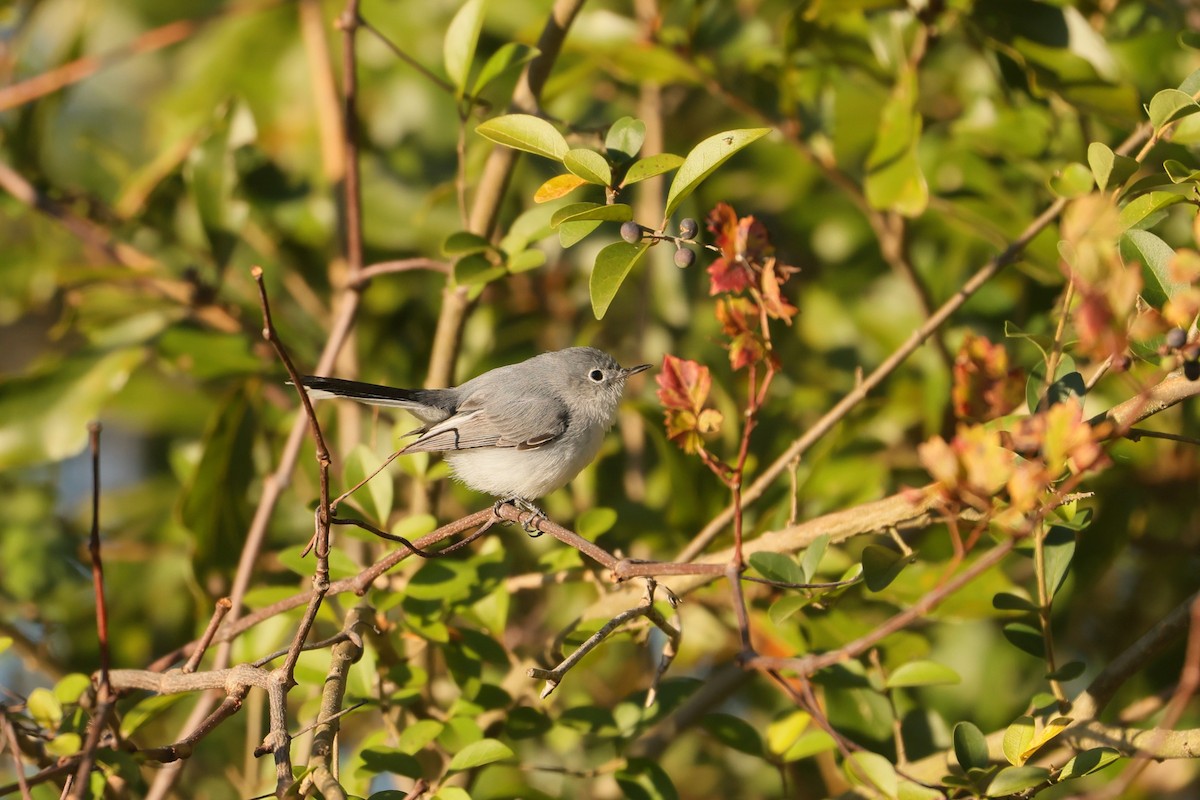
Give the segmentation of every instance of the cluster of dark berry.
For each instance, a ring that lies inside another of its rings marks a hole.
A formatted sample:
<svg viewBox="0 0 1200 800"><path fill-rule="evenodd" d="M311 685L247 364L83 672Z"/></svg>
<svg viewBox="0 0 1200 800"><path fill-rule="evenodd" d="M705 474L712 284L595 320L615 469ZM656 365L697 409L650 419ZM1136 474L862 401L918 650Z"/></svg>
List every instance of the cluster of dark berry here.
<svg viewBox="0 0 1200 800"><path fill-rule="evenodd" d="M1165 344L1169 351L1177 352L1183 359L1183 373L1188 380L1193 381L1200 379L1200 347L1194 345L1199 343L1194 343L1192 347L1188 348L1188 333L1182 328L1176 327L1167 332L1165 339Z"/></svg>
<svg viewBox="0 0 1200 800"><path fill-rule="evenodd" d="M664 240L673 241L676 245L676 251L674 255L674 263L681 268L688 268L695 262L696 254L683 243L694 241L699 229L698 222L692 218L684 218L680 223L678 236L656 233L647 229L633 221L627 221L621 225L620 232L622 239L631 244L637 244L644 236L656 240Z"/></svg>

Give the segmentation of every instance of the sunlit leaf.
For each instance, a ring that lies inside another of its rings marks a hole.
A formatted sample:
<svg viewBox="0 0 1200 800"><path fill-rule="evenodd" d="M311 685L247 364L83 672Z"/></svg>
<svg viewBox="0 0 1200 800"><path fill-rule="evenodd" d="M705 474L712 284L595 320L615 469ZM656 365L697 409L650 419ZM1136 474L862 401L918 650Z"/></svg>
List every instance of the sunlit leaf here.
<svg viewBox="0 0 1200 800"><path fill-rule="evenodd" d="M937 662L926 660L907 661L895 669L888 677L885 686L889 688L928 686L957 684L961 682L961 676L953 669Z"/></svg>
<svg viewBox="0 0 1200 800"><path fill-rule="evenodd" d="M638 160L627 170L621 183L622 186L631 185L646 179L674 170L684 163L684 158L670 153L663 153Z"/></svg>
<svg viewBox="0 0 1200 800"><path fill-rule="evenodd" d="M623 241L611 244L602 249L598 255L590 279L589 288L593 311L597 320L603 318L621 285L633 267L642 257L650 246L649 242L644 241L637 244L630 244Z"/></svg>
<svg viewBox="0 0 1200 800"><path fill-rule="evenodd" d="M1002 748L1006 758L1013 766L1022 766L1026 759L1025 753L1032 743L1035 733L1035 723L1033 717L1026 715L1017 718L1005 731Z"/></svg>
<svg viewBox="0 0 1200 800"><path fill-rule="evenodd" d="M845 761L844 770L852 785L864 785L874 788L888 797L895 797L898 789L898 777L894 765L881 755L867 751L858 751L850 755Z"/></svg>
<svg viewBox="0 0 1200 800"><path fill-rule="evenodd" d="M1098 771L1117 761L1122 757L1119 751L1110 747L1098 747L1082 751L1070 759L1063 767L1059 775L1060 781L1083 777Z"/></svg>
<svg viewBox="0 0 1200 800"><path fill-rule="evenodd" d="M1200 111L1200 105L1189 95L1177 89L1168 88L1158 92L1152 97L1148 107L1148 116L1157 133L1160 133L1167 124Z"/></svg>
<svg viewBox="0 0 1200 800"><path fill-rule="evenodd" d="M588 181L576 175L568 173L555 176L547 180L536 190L533 198L535 203L545 203L565 196L581 186L587 185Z"/></svg>
<svg viewBox="0 0 1200 800"><path fill-rule="evenodd" d="M622 117L612 124L606 136L605 147L609 157L615 162L632 160L636 157L644 142L646 127L645 123L641 120L630 117Z"/></svg>
<svg viewBox="0 0 1200 800"><path fill-rule="evenodd" d="M668 192L664 215L669 218L678 207L680 203L694 192L701 182L727 160L742 149L770 132L771 128L752 128L726 131L707 138L698 144L689 152L674 179Z"/></svg>
<svg viewBox="0 0 1200 800"><path fill-rule="evenodd" d="M568 151L563 159L564 166L573 174L592 184L607 186L612 183L611 170L605 158L595 151L584 148L577 148Z"/></svg>
<svg viewBox="0 0 1200 800"><path fill-rule="evenodd" d="M1172 297L1187 286L1176 282L1172 279L1170 264L1175 255L1174 249L1154 233L1137 229L1126 231L1120 242L1120 249L1122 257L1127 263L1138 262L1142 264L1143 285L1142 295L1148 303L1156 308L1160 308Z"/></svg>
<svg viewBox="0 0 1200 800"><path fill-rule="evenodd" d="M477 95L481 92L491 83L505 73L523 65L531 60L540 53L537 49L521 43L508 42L496 50L487 60L476 78L471 91L472 95Z"/></svg>
<svg viewBox="0 0 1200 800"><path fill-rule="evenodd" d="M1095 182L1093 175L1089 168L1083 164L1076 162L1071 162L1050 179L1050 188L1058 197L1073 198L1082 196L1090 192Z"/></svg>
<svg viewBox="0 0 1200 800"><path fill-rule="evenodd" d="M476 132L493 142L561 162L570 148L562 134L548 122L535 116L523 114L513 114L493 118L482 123L476 127Z"/></svg>
<svg viewBox="0 0 1200 800"><path fill-rule="evenodd" d="M443 60L446 71L459 96L463 96L470 67L473 60L483 20L487 0L466 0L457 12L448 27L443 43Z"/></svg>

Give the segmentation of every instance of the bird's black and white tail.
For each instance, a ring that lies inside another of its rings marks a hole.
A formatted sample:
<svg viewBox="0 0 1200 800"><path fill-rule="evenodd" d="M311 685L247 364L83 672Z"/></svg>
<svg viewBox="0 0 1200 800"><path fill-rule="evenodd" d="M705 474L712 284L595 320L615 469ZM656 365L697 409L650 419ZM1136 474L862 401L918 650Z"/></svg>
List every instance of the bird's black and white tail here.
<svg viewBox="0 0 1200 800"><path fill-rule="evenodd" d="M335 397L343 397L374 405L409 408L428 404L422 397L428 392L383 386L363 382L320 376L305 376L301 381L311 398L316 399Z"/></svg>

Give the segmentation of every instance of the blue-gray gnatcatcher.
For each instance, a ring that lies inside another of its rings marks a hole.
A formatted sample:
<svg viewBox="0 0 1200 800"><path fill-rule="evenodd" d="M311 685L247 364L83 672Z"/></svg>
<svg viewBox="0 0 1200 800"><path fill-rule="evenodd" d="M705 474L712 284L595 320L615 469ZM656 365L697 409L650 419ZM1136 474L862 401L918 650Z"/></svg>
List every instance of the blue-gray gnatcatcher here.
<svg viewBox="0 0 1200 800"><path fill-rule="evenodd" d="M369 404L398 407L414 415L425 424L412 432L419 437L400 452L443 452L457 479L471 488L506 500L531 501L564 486L597 456L606 431L613 426L626 379L653 366L646 364L624 369L608 354L592 347L575 347L539 355L522 362L494 369L453 388L411 390L318 376L303 377L302 383L312 398L336 396L350 398Z"/></svg>

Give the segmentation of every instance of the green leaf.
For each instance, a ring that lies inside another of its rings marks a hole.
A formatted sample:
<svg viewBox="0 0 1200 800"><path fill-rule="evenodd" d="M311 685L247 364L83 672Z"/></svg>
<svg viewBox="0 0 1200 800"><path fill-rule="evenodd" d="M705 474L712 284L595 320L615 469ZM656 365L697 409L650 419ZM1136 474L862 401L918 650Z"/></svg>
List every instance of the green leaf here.
<svg viewBox="0 0 1200 800"><path fill-rule="evenodd" d="M1194 169L1174 159L1169 159L1163 162L1164 170L1170 180L1175 184L1200 182L1200 170Z"/></svg>
<svg viewBox="0 0 1200 800"><path fill-rule="evenodd" d="M1084 674L1086 670L1086 664L1081 661L1070 661L1045 676L1047 680L1063 681L1064 682L1074 680Z"/></svg>
<svg viewBox="0 0 1200 800"><path fill-rule="evenodd" d="M622 187L634 184L641 181L676 169L684 163L684 158L671 153L664 153L640 159L630 166L621 182Z"/></svg>
<svg viewBox="0 0 1200 800"><path fill-rule="evenodd" d="M910 561L910 559L892 548L880 545L867 545L862 554L862 564L865 583L872 592L878 592L890 584Z"/></svg>
<svg viewBox="0 0 1200 800"><path fill-rule="evenodd" d="M1142 265L1143 286L1142 295L1147 302L1156 308L1161 308L1172 296L1188 286L1172 281L1170 266L1175 254L1173 248L1155 234L1140 230L1130 230L1125 232L1120 242L1121 257L1127 262L1139 261Z"/></svg>
<svg viewBox="0 0 1200 800"><path fill-rule="evenodd" d="M617 513L614 509L605 507L595 507L582 512L576 521L575 530L579 535L593 541L598 537L611 529L617 521L618 517Z"/></svg>
<svg viewBox="0 0 1200 800"><path fill-rule="evenodd" d="M563 248L568 248L585 238L597 229L603 223L598 220L584 220L582 221L571 221L562 223L558 228L560 244Z"/></svg>
<svg viewBox="0 0 1200 800"><path fill-rule="evenodd" d="M8 636L0 636L0 654L2 654L9 649L12 645L14 641L12 637Z"/></svg>
<svg viewBox="0 0 1200 800"><path fill-rule="evenodd" d="M1043 637L1039 629L1024 623L1011 623L1003 627L1003 634L1008 641L1022 651L1037 658L1044 658L1045 654Z"/></svg>
<svg viewBox="0 0 1200 800"><path fill-rule="evenodd" d="M633 216L631 206L624 204L614 204L608 205L591 202L581 202L566 205L556 211L551 218L551 227L557 227L564 223L590 220L599 221L612 221L623 222L632 220Z"/></svg>
<svg viewBox="0 0 1200 800"><path fill-rule="evenodd" d="M965 770L969 770L973 768L984 769L988 767L990 763L986 738L977 726L969 722L964 721L956 724L953 729L952 736L954 752L960 766Z"/></svg>
<svg viewBox="0 0 1200 800"><path fill-rule="evenodd" d="M928 203L928 185L916 157L922 126L921 116L915 110L917 89L915 76L911 70L905 70L884 107L875 140L866 162L865 194L873 209L892 210L909 217L921 215Z"/></svg>
<svg viewBox="0 0 1200 800"><path fill-rule="evenodd" d="M69 673L56 682L53 691L56 698L63 704L75 704L91 687L91 679L87 675L80 673Z"/></svg>
<svg viewBox="0 0 1200 800"><path fill-rule="evenodd" d="M467 745L453 756L447 768L449 772L463 771L512 757L515 753L508 746L496 739L486 738Z"/></svg>
<svg viewBox="0 0 1200 800"><path fill-rule="evenodd" d="M1080 197L1089 193L1095 183L1091 170L1083 164L1076 162L1071 162L1064 167L1054 176L1049 180L1049 187L1053 193L1060 197L1069 198Z"/></svg>
<svg viewBox="0 0 1200 800"><path fill-rule="evenodd" d="M471 91L472 95L478 95L493 81L509 70L522 66L530 61L540 53L538 49L519 43L509 42L497 49L487 60L476 78Z"/></svg>
<svg viewBox="0 0 1200 800"><path fill-rule="evenodd" d="M642 257L651 244L646 240L633 245L623 241L611 244L602 249L598 255L590 278L589 289L594 315L598 320L603 318L621 285L633 267Z"/></svg>
<svg viewBox="0 0 1200 800"><path fill-rule="evenodd" d="M806 606L813 602L813 598L802 594L788 594L773 602L768 610L768 616L772 623L778 626Z"/></svg>
<svg viewBox="0 0 1200 800"><path fill-rule="evenodd" d="M727 747L749 755L761 757L764 751L762 740L756 728L741 718L729 714L719 713L711 713L704 716L701 722L702 728Z"/></svg>
<svg viewBox="0 0 1200 800"><path fill-rule="evenodd" d="M519 706L506 714L504 720L505 730L509 737L516 739L523 739L541 736L554 728L554 723L547 715L533 708L526 706Z"/></svg>
<svg viewBox="0 0 1200 800"><path fill-rule="evenodd" d="M767 551L753 553L749 558L749 565L756 570L766 579L786 583L805 583L805 576L800 566L793 557L787 554Z"/></svg>
<svg viewBox="0 0 1200 800"><path fill-rule="evenodd" d="M238 127L253 129L253 118L249 111L240 104L222 106L218 111L209 135L193 147L184 166L184 176L216 265L223 269L228 263L239 240L239 234L248 215L250 206L234 197L240 182L234 160L234 151L246 136L235 130L235 122Z"/></svg>
<svg viewBox="0 0 1200 800"><path fill-rule="evenodd" d="M454 256L485 252L491 249L491 243L484 237L468 231L458 231L449 235L442 244L442 254L448 256Z"/></svg>
<svg viewBox="0 0 1200 800"><path fill-rule="evenodd" d="M1137 227L1150 216L1173 204L1186 201L1187 197L1177 191L1152 191L1137 197L1124 206L1120 211L1119 218L1122 229L1128 229Z"/></svg>
<svg viewBox="0 0 1200 800"><path fill-rule="evenodd" d="M860 751L851 754L844 763L844 771L852 785L872 787L888 797L895 797L898 789L898 777L894 766L889 760L878 754L867 751Z"/></svg>
<svg viewBox="0 0 1200 800"><path fill-rule="evenodd" d="M1022 766L1027 758L1026 753L1034 740L1035 730L1035 722L1032 716L1023 715L1013 722L1005 731L1002 748L1006 758L1013 766Z"/></svg>
<svg viewBox="0 0 1200 800"><path fill-rule="evenodd" d="M466 0L455 15L447 29L443 45L443 59L446 72L455 88L458 98L464 94L468 75L474 56L483 20L487 0Z"/></svg>
<svg viewBox="0 0 1200 800"><path fill-rule="evenodd" d="M646 127L644 121L627 116L619 119L610 127L605 139L605 146L609 159L615 162L627 162L633 160L640 150L644 141Z"/></svg>
<svg viewBox="0 0 1200 800"><path fill-rule="evenodd" d="M804 552L801 562L802 572L804 576L805 582L813 582L818 572L819 566L827 550L830 540L829 534L822 534L811 542Z"/></svg>
<svg viewBox="0 0 1200 800"><path fill-rule="evenodd" d="M1139 170L1140 166L1135 159L1116 153L1105 144L1098 142L1091 142L1088 148L1088 162L1093 174L1097 186L1102 192L1121 186Z"/></svg>
<svg viewBox="0 0 1200 800"><path fill-rule="evenodd" d="M1030 789L1048 781L1051 774L1047 768L1028 766L1009 766L999 771L988 786L987 797L1003 797Z"/></svg>
<svg viewBox="0 0 1200 800"><path fill-rule="evenodd" d="M945 796L941 791L906 780L901 780L898 787L897 800L944 800Z"/></svg>
<svg viewBox="0 0 1200 800"><path fill-rule="evenodd" d="M368 773L400 775L412 779L421 778L422 770L420 764L413 755L399 751L371 748L366 748L361 751L362 769Z"/></svg>
<svg viewBox="0 0 1200 800"><path fill-rule="evenodd" d="M1059 527L1053 525L1047 533L1043 541L1043 555L1045 567L1045 584L1049 597L1053 598L1057 593L1065 580L1067 572L1076 548L1076 540L1074 531Z"/></svg>
<svg viewBox="0 0 1200 800"><path fill-rule="evenodd" d="M1160 133L1165 126L1174 121L1200 111L1200 105L1189 95L1177 89L1168 89L1157 92L1152 98L1148 107L1148 115L1156 133Z"/></svg>
<svg viewBox="0 0 1200 800"><path fill-rule="evenodd" d="M361 571L361 565L355 562L344 549L331 548L328 559L330 575L334 580L338 580L356 575ZM278 554L279 563L298 575L307 577L312 575L315 569L315 559L310 556L304 556L299 548L287 548Z"/></svg>
<svg viewBox="0 0 1200 800"><path fill-rule="evenodd" d="M392 477L384 472L376 475L361 489L351 497L369 511L375 521L384 524L392 512L394 498ZM356 485L373 473L382 465L383 459L366 445L359 443L347 456L344 463L343 476L347 488ZM364 490L370 502L365 502L363 496Z"/></svg>
<svg viewBox="0 0 1200 800"><path fill-rule="evenodd" d="M252 516L245 491L255 478L253 451L256 425L255 405L244 389L238 389L227 396L214 415L204 438L202 455L182 496L180 514L183 524L194 534L196 543L195 562L202 568L231 566L236 562L242 539Z"/></svg>
<svg viewBox="0 0 1200 800"><path fill-rule="evenodd" d="M993 597L992 602L993 608L999 610L1029 612L1038 612L1038 606L1027 598L1021 596L1010 592L998 592Z"/></svg>
<svg viewBox="0 0 1200 800"><path fill-rule="evenodd" d="M734 154L770 132L771 128L752 128L726 131L707 138L694 147L685 158L669 189L664 213L664 217L670 217L684 199L691 195L703 180Z"/></svg>
<svg viewBox="0 0 1200 800"><path fill-rule="evenodd" d="M410 755L416 755L441 734L445 726L444 724L435 720L422 719L413 721L405 725L397 738L397 750Z"/></svg>
<svg viewBox="0 0 1200 800"><path fill-rule="evenodd" d="M46 753L59 757L65 757L70 756L78 752L82 746L82 738L78 733L70 732L65 732L58 735L45 745Z"/></svg>
<svg viewBox="0 0 1200 800"><path fill-rule="evenodd" d="M1059 775L1059 781L1079 778L1099 771L1122 757L1119 751L1110 747L1098 747L1082 751L1069 760L1063 767Z"/></svg>
<svg viewBox="0 0 1200 800"><path fill-rule="evenodd" d="M453 273L455 283L462 285L481 285L489 282L507 274L504 268L493 263L488 257L481 253L472 253L461 258L454 264Z"/></svg>
<svg viewBox="0 0 1200 800"><path fill-rule="evenodd" d="M564 166L572 173L590 183L608 187L612 181L611 169L603 156L592 150L584 148L577 148L568 151L563 159Z"/></svg>
<svg viewBox="0 0 1200 800"><path fill-rule="evenodd" d="M895 688L942 685L949 685L961 683L961 676L954 670L942 664L928 660L917 660L904 663L890 674L885 684L887 688Z"/></svg>
<svg viewBox="0 0 1200 800"><path fill-rule="evenodd" d="M482 123L476 128L476 132L493 142L561 162L570 148L562 134L548 122L535 116L523 114L513 114L493 118Z"/></svg>
<svg viewBox="0 0 1200 800"><path fill-rule="evenodd" d="M141 348L129 348L100 355L85 353L57 362L52 369L39 370L0 382L0 420L19 420L21 424L8 424L0 437L0 471L47 461L59 461L80 452L88 443L87 424L96 419L105 403L124 386L134 369L144 360L145 354Z"/></svg>
<svg viewBox="0 0 1200 800"><path fill-rule="evenodd" d="M61 703L51 690L43 687L37 687L30 692L27 698L26 707L29 714L38 725L49 730L56 730L63 718L63 708Z"/></svg>
<svg viewBox="0 0 1200 800"><path fill-rule="evenodd" d="M1077 372L1075 362L1069 355L1063 354L1058 360L1055 370L1055 379L1050 385L1045 394L1041 394L1045 383L1046 362L1039 362L1031 369L1026 388L1026 401L1031 414L1074 397L1083 398L1086 393L1086 385L1083 380L1081 374Z"/></svg>
<svg viewBox="0 0 1200 800"><path fill-rule="evenodd" d="M506 263L507 273L516 274L533 270L543 266L547 259L545 252L539 250L532 249L519 252L511 256Z"/></svg>
<svg viewBox="0 0 1200 800"><path fill-rule="evenodd" d="M668 775L658 763L649 759L639 758L629 758L622 769L615 773L614 778L623 797L627 800L678 800L678 794Z"/></svg>
<svg viewBox="0 0 1200 800"><path fill-rule="evenodd" d="M156 719L168 709L187 696L186 694L175 694L171 695L153 695L140 700L121 715L120 730L123 738L131 737L146 723Z"/></svg>

